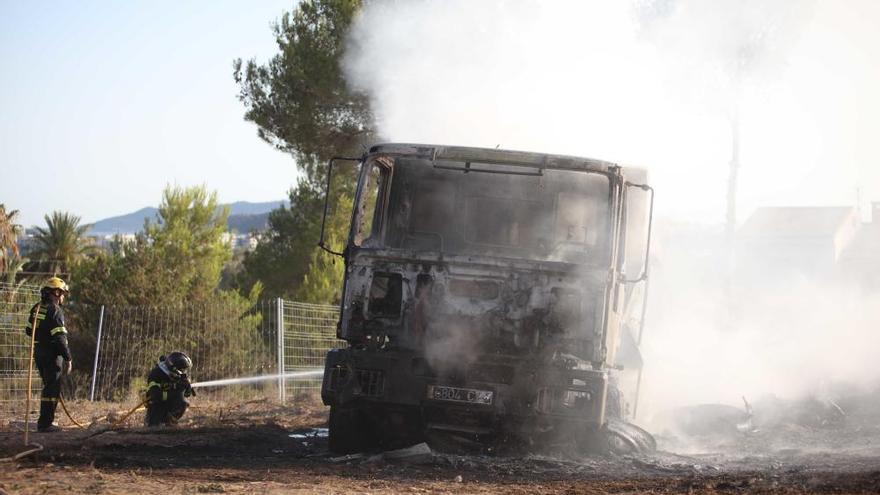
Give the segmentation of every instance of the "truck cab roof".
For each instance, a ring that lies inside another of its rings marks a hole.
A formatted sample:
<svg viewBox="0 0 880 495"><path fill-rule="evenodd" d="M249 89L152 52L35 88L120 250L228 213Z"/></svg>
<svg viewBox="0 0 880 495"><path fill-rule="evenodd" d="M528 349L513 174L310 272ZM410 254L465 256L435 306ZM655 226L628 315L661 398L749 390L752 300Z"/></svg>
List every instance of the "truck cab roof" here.
<svg viewBox="0 0 880 495"><path fill-rule="evenodd" d="M408 143L381 143L372 146L366 154L373 155L406 156L432 160L514 165L539 169L553 169L612 174L619 170L626 176L638 180L646 180L646 169L620 165L613 162L583 157L500 149Z"/></svg>

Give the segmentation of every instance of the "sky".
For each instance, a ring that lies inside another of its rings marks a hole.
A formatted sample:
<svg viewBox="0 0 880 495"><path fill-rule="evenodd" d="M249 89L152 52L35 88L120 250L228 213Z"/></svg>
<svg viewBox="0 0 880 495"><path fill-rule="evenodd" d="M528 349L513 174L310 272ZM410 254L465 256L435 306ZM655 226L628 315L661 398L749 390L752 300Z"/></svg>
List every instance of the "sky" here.
<svg viewBox="0 0 880 495"><path fill-rule="evenodd" d="M389 140L496 147L588 156L649 168L658 191L659 215L711 224L723 222L730 140L731 85L718 65L741 40L759 35L763 42L738 99L742 138L738 218L741 223L757 207L771 205L852 205L880 199L880 153L873 136L880 123L880 34L880 1L797 0L723 2L640 0L661 7L638 26L631 2L506 0L373 2L356 24L346 63L350 82L370 95L382 134ZM294 1L23 2L0 0L0 202L19 211L23 225L42 224L43 215L57 209L78 214L87 223L159 203L165 185L205 185L224 202L282 200L297 176L293 160L257 138L255 125L244 121L231 66L236 57L266 60L277 51L270 26Z"/></svg>
<svg viewBox="0 0 880 495"><path fill-rule="evenodd" d="M0 0L0 177L0 203L20 211L20 222L27 226L44 224L42 216L56 209L77 214L85 224L159 204L165 185L204 185L217 192L220 202L283 200L296 178L295 160L257 138L257 126L243 120L244 111L232 75L233 58L267 60L277 51L270 25L293 6L293 0L225 1L60 2Z"/></svg>

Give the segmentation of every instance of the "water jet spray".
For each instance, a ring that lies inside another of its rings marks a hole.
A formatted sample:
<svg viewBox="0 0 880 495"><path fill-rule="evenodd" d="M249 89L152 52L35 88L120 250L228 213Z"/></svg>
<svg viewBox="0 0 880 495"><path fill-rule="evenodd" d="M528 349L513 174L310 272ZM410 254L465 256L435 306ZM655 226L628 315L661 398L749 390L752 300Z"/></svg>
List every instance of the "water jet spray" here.
<svg viewBox="0 0 880 495"><path fill-rule="evenodd" d="M312 369L291 372L247 377L231 378L199 382L190 385L194 388L211 387L253 383L264 381L278 380L279 378L290 379L298 379L318 377L323 375L323 368L316 368Z"/></svg>

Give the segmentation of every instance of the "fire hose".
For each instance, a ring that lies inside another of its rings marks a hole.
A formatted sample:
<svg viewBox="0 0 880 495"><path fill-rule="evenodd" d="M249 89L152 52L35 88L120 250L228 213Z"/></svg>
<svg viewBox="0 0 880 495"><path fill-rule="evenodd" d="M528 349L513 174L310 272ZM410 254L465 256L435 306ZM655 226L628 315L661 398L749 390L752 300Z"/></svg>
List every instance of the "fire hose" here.
<svg viewBox="0 0 880 495"><path fill-rule="evenodd" d="M131 415L139 410L147 403L148 399L144 399L126 413L118 420L107 420L112 426L116 426L126 421ZM78 428L88 428L75 420L68 411L64 402L63 397L59 397L59 400L65 413L72 423L73 422ZM102 419L100 418L93 421L93 422Z"/></svg>
<svg viewBox="0 0 880 495"><path fill-rule="evenodd" d="M44 450L44 446L35 442L30 442L27 446L35 447L9 457L0 458L0 463L13 462L23 458L27 456ZM123 423L134 413L142 408L146 404L146 400L142 400L119 419L114 421L109 421L113 427ZM75 420L68 411L62 397L59 397L60 402L65 413L70 420L79 428L87 428Z"/></svg>
<svg viewBox="0 0 880 495"><path fill-rule="evenodd" d="M59 393L59 401L61 405L64 412L70 421L75 425L80 428L87 428L74 419L68 410L65 403L63 399L63 395Z"/></svg>
<svg viewBox="0 0 880 495"><path fill-rule="evenodd" d="M31 337L28 372L25 415L24 426L24 446L33 448L21 452L12 456L0 458L0 463L16 461L34 453L44 450L44 446L38 443L29 441L30 424L29 424L32 394L33 374L33 365L35 346L36 329L38 320L37 316L41 308L41 303L38 303L34 315L31 331ZM148 401L144 399L119 419L110 423L114 426L123 423L132 414L141 408ZM67 408L62 396L59 392L59 401L65 414L73 424L80 428L86 428L85 426L74 419Z"/></svg>
<svg viewBox="0 0 880 495"><path fill-rule="evenodd" d="M26 406L24 428L24 445L34 447L34 448L22 452L13 456L0 459L0 462L11 462L22 458L26 456L43 450L43 445L29 442L29 423L31 396L32 378L36 329L39 312L41 308L41 303L37 303L36 310L33 316L33 322L31 332L31 336L30 355L28 363L27 397Z"/></svg>
<svg viewBox="0 0 880 495"><path fill-rule="evenodd" d="M147 403L148 399L144 399L133 408L130 410L118 420L114 421L111 421L111 425L115 426L122 423L132 414L138 410Z"/></svg>

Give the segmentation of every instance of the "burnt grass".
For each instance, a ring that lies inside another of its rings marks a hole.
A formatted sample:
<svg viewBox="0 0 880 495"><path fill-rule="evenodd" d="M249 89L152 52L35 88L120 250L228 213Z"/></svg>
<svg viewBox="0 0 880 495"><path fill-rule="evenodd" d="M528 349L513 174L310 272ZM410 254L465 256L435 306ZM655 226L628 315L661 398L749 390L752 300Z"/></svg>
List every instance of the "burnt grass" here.
<svg viewBox="0 0 880 495"><path fill-rule="evenodd" d="M52 493L52 481L87 492L116 493L112 487L124 488L126 476L140 476L193 492L237 490L252 493L275 490L315 493L362 491L388 493L425 490L431 492L500 493L880 493L880 433L869 425L836 426L797 432L800 444L779 446L770 437L781 433L769 431L730 439L715 439L711 453L681 455L661 450L653 454L582 456L564 449L509 455L466 455L436 452L419 458L390 460L371 454L341 459L327 451L327 438L314 429L326 426L326 412L317 404L292 409L261 404L251 408L231 408L223 413L206 407L175 428L147 429L132 424L113 428L97 423L89 430L69 428L54 434L32 434L32 440L44 444L45 450L14 463L0 464L0 489L30 494L25 478L41 473L44 492ZM0 458L22 451L22 432L11 426L0 432ZM95 477L115 480L105 488L81 484ZM96 472L80 481L72 473ZM834 448L824 447L821 441L834 438Z"/></svg>

